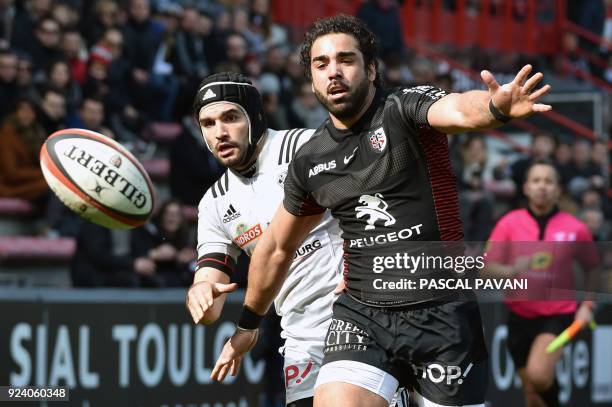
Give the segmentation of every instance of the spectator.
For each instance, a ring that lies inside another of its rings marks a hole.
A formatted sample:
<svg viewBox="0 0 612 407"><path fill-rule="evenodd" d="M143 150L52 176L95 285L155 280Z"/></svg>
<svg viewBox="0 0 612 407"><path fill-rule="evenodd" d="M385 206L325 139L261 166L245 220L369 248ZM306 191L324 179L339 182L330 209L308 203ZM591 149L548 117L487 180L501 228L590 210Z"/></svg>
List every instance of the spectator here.
<svg viewBox="0 0 612 407"><path fill-rule="evenodd" d="M144 226L133 230L131 234L131 243L132 255L138 257L145 257L154 261L156 266L154 274L148 276L151 284L158 287L174 287L187 286L192 279L190 268L191 263L197 259L197 253L194 247L194 243L189 241L187 225L183 216L181 202L172 198L162 204L155 219Z"/></svg>
<svg viewBox="0 0 612 407"><path fill-rule="evenodd" d="M218 12L212 14L202 13L200 18L201 24L201 33L204 37L204 51L208 58L209 67L213 70L218 71L217 66L221 63L226 60L227 42L228 37L232 34L231 27L231 14L222 6ZM206 35L207 19L211 20L212 32L208 35Z"/></svg>
<svg viewBox="0 0 612 407"><path fill-rule="evenodd" d="M111 138L114 138L111 131L107 128L103 126L105 119L105 114L104 105L101 99L99 99L93 96L89 96L84 98L80 105L78 114L72 115L68 122L68 126L72 128L83 128L101 133Z"/></svg>
<svg viewBox="0 0 612 407"><path fill-rule="evenodd" d="M592 160L591 154L592 150L590 142L586 140L578 140L573 146L573 158L569 173L568 191L574 199L579 199L583 192L590 188L599 189L604 187L604 180L602 170Z"/></svg>
<svg viewBox="0 0 612 407"><path fill-rule="evenodd" d="M266 51L265 58L265 64L263 70L266 74L274 75L278 81L279 87L278 95L282 104L289 107L294 96L292 93L293 89L291 80L286 71L286 64L287 56L281 47L272 47Z"/></svg>
<svg viewBox="0 0 612 407"><path fill-rule="evenodd" d="M604 24L606 16L606 8L603 0L581 0L580 15L578 22L578 24L592 33L598 36L602 36L604 32Z"/></svg>
<svg viewBox="0 0 612 407"><path fill-rule="evenodd" d="M256 33L251 30L251 22L249 18L249 13L246 8L238 7L233 10L233 30L243 36L247 43L248 53L258 56L262 56L266 50L263 37L259 31Z"/></svg>
<svg viewBox="0 0 612 407"><path fill-rule="evenodd" d="M77 287L98 287L102 286L123 287L155 286L155 282L150 279L155 274L156 266L154 261L146 257L132 257L130 253L129 231L121 230L113 230L84 221L77 238L77 249L71 263L71 274L73 285Z"/></svg>
<svg viewBox="0 0 612 407"><path fill-rule="evenodd" d="M612 58L612 0L605 0L605 7L606 9L605 13L606 17L604 22L603 33L602 31L603 42L601 45L600 52L604 55L608 54ZM612 64L609 63L609 68L612 68Z"/></svg>
<svg viewBox="0 0 612 407"><path fill-rule="evenodd" d="M62 30L71 30L75 28L78 24L79 20L79 16L76 10L70 6L67 2L59 1L56 0L53 4L51 9L50 16L60 24Z"/></svg>
<svg viewBox="0 0 612 407"><path fill-rule="evenodd" d="M403 49L402 28L399 16L400 14L397 6L393 0L371 0L364 3L358 11L356 16L364 21L380 41L381 47L381 56L384 61L390 58L400 58Z"/></svg>
<svg viewBox="0 0 612 407"><path fill-rule="evenodd" d="M19 93L22 95L34 96L33 80L32 75L32 64L31 60L29 56L21 53L18 57L17 70L17 74L16 78L19 89Z"/></svg>
<svg viewBox="0 0 612 407"><path fill-rule="evenodd" d="M124 41L125 45L124 50L127 60L131 67L131 90L135 107L150 117L168 121L171 117L172 109L176 93L176 84L169 72L162 73L154 71L156 59L164 38L164 27L151 19L149 0L129 0L129 20L123 30Z"/></svg>
<svg viewBox="0 0 612 407"><path fill-rule="evenodd" d="M587 189L581 194L580 204L583 209L593 208L594 209L601 209L603 202L602 196L597 190L593 189Z"/></svg>
<svg viewBox="0 0 612 407"><path fill-rule="evenodd" d="M118 27L119 8L116 2L112 0L98 0L95 5L94 11L89 19L86 20L83 28L83 32L87 43L90 47L97 43L102 37L104 33L111 29Z"/></svg>
<svg viewBox="0 0 612 407"><path fill-rule="evenodd" d="M66 107L66 103L65 96L58 90L49 87L43 90L38 112L38 120L47 135L49 135L56 131L65 127Z"/></svg>
<svg viewBox="0 0 612 407"><path fill-rule="evenodd" d="M63 56L68 63L69 64L71 76L78 85L83 85L85 81L87 69L87 51L84 45L81 35L78 31L72 29L64 32L62 37L61 48Z"/></svg>
<svg viewBox="0 0 612 407"><path fill-rule="evenodd" d="M144 120L141 114L135 107L129 85L129 79L131 70L130 65L122 56L123 42L123 35L118 29L109 29L98 44L92 48L90 60L88 77L84 89L84 93L95 96L104 100L106 113L112 130L123 143L127 140L133 143L143 126Z"/></svg>
<svg viewBox="0 0 612 407"><path fill-rule="evenodd" d="M304 81L304 70L300 64L300 59L299 48L289 54L288 58L286 63L285 70L290 81L293 87L298 86L298 84Z"/></svg>
<svg viewBox="0 0 612 407"><path fill-rule="evenodd" d="M15 103L19 94L19 86L17 81L18 63L17 55L11 51L0 51L0 124L6 116L15 105Z"/></svg>
<svg viewBox="0 0 612 407"><path fill-rule="evenodd" d="M58 22L50 18L44 18L36 25L35 38L32 42L27 44L25 50L32 58L34 77L40 76L46 67L50 65L52 61L60 58L61 54L59 50L61 35L61 29Z"/></svg>
<svg viewBox="0 0 612 407"><path fill-rule="evenodd" d="M565 186L569 180L571 173L572 150L570 144L562 142L558 144L555 150L554 157L554 162L557 169L561 178L561 185Z"/></svg>
<svg viewBox="0 0 612 407"><path fill-rule="evenodd" d="M8 197L25 199L35 203L41 203L47 198L48 188L43 177L39 162L39 155L40 149L46 138L43 128L38 124L36 110L32 101L25 99L21 99L17 103L13 114L6 119L0 134L0 197Z"/></svg>
<svg viewBox="0 0 612 407"><path fill-rule="evenodd" d="M608 149L607 144L603 141L598 141L593 144L592 153L592 160L594 164L604 172L608 166L609 162L608 155Z"/></svg>
<svg viewBox="0 0 612 407"><path fill-rule="evenodd" d="M45 73L46 77L45 85L54 89L60 92L64 95L66 103L66 112L74 112L81 101L81 88L72 80L71 75L70 67L67 61L63 60L55 60L47 68Z"/></svg>
<svg viewBox="0 0 612 407"><path fill-rule="evenodd" d="M28 0L24 1L16 1L15 16L12 26L11 45L15 48L21 50L27 50L30 45L35 42L35 29L37 25L44 17L48 15L51 9L52 0Z"/></svg>
<svg viewBox="0 0 612 407"><path fill-rule="evenodd" d="M527 169L531 166L532 162L537 161L543 161L552 162L553 156L557 142L555 137L553 134L544 132L533 134L529 156L519 159L511 165L511 175L514 182L517 187L518 187L524 184ZM524 199L522 188L517 188L518 193L516 198L518 203Z"/></svg>
<svg viewBox="0 0 612 407"><path fill-rule="evenodd" d="M183 130L179 137L175 140L171 148L170 158L171 166L169 183L172 196L178 198L187 205L197 206L204 193L220 176L225 170L214 158L205 144L198 123L190 114L183 119Z"/></svg>
<svg viewBox="0 0 612 407"><path fill-rule="evenodd" d="M187 77L190 84L195 80L199 80L208 74L210 70L207 64L206 57L204 50L204 43L202 35L199 31L200 15L195 8L185 8L180 28L176 35L176 44L177 50L176 67L179 73Z"/></svg>
<svg viewBox="0 0 612 407"><path fill-rule="evenodd" d="M190 112L191 105L190 101L194 99L200 80L210 72L205 51L203 34L208 36L212 29L212 22L208 19L203 20L210 24L203 27L199 26L202 20L198 11L194 8L184 8L180 29L176 32L176 43L175 68L182 80L181 95L177 99L177 111L186 114Z"/></svg>
<svg viewBox="0 0 612 407"><path fill-rule="evenodd" d="M13 29L13 23L15 16L16 12L16 8L14 4L14 0L4 0L0 2L0 49L9 49L11 42L11 37Z"/></svg>
<svg viewBox="0 0 612 407"><path fill-rule="evenodd" d="M83 93L90 95L94 95L98 97L104 98L109 95L108 77L109 66L113 60L113 55L110 49L100 43L92 48L87 65L86 72L85 82L83 86ZM123 75L127 75L127 63L126 62L126 70ZM127 81L125 81L125 86L127 86Z"/></svg>
<svg viewBox="0 0 612 407"><path fill-rule="evenodd" d="M586 224L593 237L594 241L606 241L608 233L606 231L606 226L603 212L600 209L591 207L582 210L579 215L579 219Z"/></svg>
<svg viewBox="0 0 612 407"><path fill-rule="evenodd" d="M176 33L179 27L182 16L183 10L179 5L168 0L160 2L158 6L158 11L154 19L164 28L164 36L156 55L152 71L152 85L160 89L157 91L163 94L166 100L162 105L160 120L170 121L174 116L175 101L179 90L179 82L175 74L173 63L176 61Z"/></svg>
<svg viewBox="0 0 612 407"><path fill-rule="evenodd" d="M289 128L317 128L327 119L328 115L326 110L318 101L312 90L310 83L304 80L296 86L295 97L292 102L288 114L289 124Z"/></svg>
<svg viewBox="0 0 612 407"><path fill-rule="evenodd" d="M269 0L254 0L251 2L250 17L249 15L251 32L262 37L264 42L264 48L267 49L275 47L281 47L284 53L287 53L288 37L286 30L277 24L274 24L270 19L271 12Z"/></svg>
<svg viewBox="0 0 612 407"><path fill-rule="evenodd" d="M487 149L485 141L482 137L474 136L468 136L461 147L461 160L456 172L459 184L460 214L463 222L465 241L484 241L488 236L493 218L493 195L485 187L484 173L487 160Z"/></svg>
<svg viewBox="0 0 612 407"><path fill-rule="evenodd" d="M270 73L266 73L260 76L258 86L260 92L262 96L263 106L264 112L266 116L268 127L277 130L289 128L289 122L287 109L280 99L281 85L280 81L276 75Z"/></svg>
<svg viewBox="0 0 612 407"><path fill-rule="evenodd" d="M563 76L574 76L572 77L580 78L582 74L590 74L590 69L588 61L580 54L579 39L575 33L571 32L565 32L562 39L561 50L554 63L557 73Z"/></svg>
<svg viewBox="0 0 612 407"><path fill-rule="evenodd" d="M237 33L233 33L228 36L225 42L226 47L225 58L215 69L216 72L223 68L223 65L230 65L235 66L237 72L242 73L246 72L245 67L248 48L247 43L243 36Z"/></svg>

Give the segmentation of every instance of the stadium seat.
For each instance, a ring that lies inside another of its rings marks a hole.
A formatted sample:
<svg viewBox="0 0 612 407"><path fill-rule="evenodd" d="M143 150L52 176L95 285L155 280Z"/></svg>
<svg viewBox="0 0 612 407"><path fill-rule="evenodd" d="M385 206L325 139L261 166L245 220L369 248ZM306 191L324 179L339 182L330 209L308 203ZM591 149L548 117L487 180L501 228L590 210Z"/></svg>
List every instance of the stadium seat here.
<svg viewBox="0 0 612 407"><path fill-rule="evenodd" d="M36 215L39 215L36 210L28 201L12 198L0 198L0 236L1 236L36 234Z"/></svg>
<svg viewBox="0 0 612 407"><path fill-rule="evenodd" d="M32 215L35 210L33 206L27 201L19 199L13 198L0 198L0 216L10 216L19 215L23 216Z"/></svg>
<svg viewBox="0 0 612 407"><path fill-rule="evenodd" d="M155 122L150 124L145 131L146 137L148 139L154 141L158 143L170 143L178 137L182 131L182 127L179 123L167 122Z"/></svg>
<svg viewBox="0 0 612 407"><path fill-rule="evenodd" d="M142 160L142 164L152 180L157 181L165 181L169 177L170 171L170 160L163 158L153 158L146 160Z"/></svg>
<svg viewBox="0 0 612 407"><path fill-rule="evenodd" d="M0 264L11 263L69 262L75 252L76 246L75 240L71 238L55 238L37 237L13 236L11 237L0 237Z"/></svg>

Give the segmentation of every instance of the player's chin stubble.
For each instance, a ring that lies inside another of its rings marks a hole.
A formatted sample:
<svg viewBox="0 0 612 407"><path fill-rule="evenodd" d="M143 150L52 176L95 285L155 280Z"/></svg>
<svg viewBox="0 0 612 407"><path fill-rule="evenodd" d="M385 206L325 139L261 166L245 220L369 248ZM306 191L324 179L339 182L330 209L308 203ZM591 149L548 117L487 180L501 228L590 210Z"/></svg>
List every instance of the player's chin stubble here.
<svg viewBox="0 0 612 407"><path fill-rule="evenodd" d="M341 103L335 103L327 98L327 93L322 93L315 89L315 95L317 99L332 115L341 120L353 118L355 116L359 113L367 97L369 88L369 82L366 77L362 82L358 83L354 88L349 90Z"/></svg>

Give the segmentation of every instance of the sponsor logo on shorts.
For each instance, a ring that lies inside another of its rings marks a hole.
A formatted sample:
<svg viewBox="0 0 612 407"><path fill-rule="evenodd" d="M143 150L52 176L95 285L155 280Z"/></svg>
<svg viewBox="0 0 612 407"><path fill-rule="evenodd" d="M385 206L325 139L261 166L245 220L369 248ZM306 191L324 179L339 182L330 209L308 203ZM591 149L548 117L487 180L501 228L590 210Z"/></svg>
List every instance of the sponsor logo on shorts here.
<svg viewBox="0 0 612 407"><path fill-rule="evenodd" d="M297 384L299 384L305 381L312 370L313 365L313 361L308 361L308 363L292 364L285 367L285 387L289 388L291 382Z"/></svg>
<svg viewBox="0 0 612 407"><path fill-rule="evenodd" d="M262 227L258 224L248 229L244 230L246 227L243 223L237 227L237 231L238 235L233 239L239 247L243 248L247 245L252 241L258 238L263 232Z"/></svg>
<svg viewBox="0 0 612 407"><path fill-rule="evenodd" d="M370 195L361 195L359 199L360 206L355 206L356 216L357 219L367 217L365 230L373 230L376 226L376 222L382 222L385 227L390 226L396 223L396 219L387 210L389 205L382 199L383 195L377 192L374 196Z"/></svg>
<svg viewBox="0 0 612 407"><path fill-rule="evenodd" d="M444 382L446 385L457 384L462 384L464 379L473 367L473 363L469 363L467 367L463 369L459 366L452 365L444 366L440 364L434 363L424 366L419 366L413 365L412 367L415 375L423 379L427 379L434 383L440 383Z"/></svg>
<svg viewBox="0 0 612 407"><path fill-rule="evenodd" d="M351 322L333 318L326 336L325 343L324 353L329 353L343 351L366 351L369 340L369 335L360 327Z"/></svg>

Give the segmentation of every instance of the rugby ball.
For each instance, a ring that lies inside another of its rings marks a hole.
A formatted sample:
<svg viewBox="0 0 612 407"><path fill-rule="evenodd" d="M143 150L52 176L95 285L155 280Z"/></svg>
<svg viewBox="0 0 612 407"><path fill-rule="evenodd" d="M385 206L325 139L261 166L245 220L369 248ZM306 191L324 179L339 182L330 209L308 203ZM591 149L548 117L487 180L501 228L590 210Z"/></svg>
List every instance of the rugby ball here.
<svg viewBox="0 0 612 407"><path fill-rule="evenodd" d="M98 133L83 129L65 129L53 133L44 143L40 152L40 161L43 174L49 186L64 204L88 221L114 229L128 229L142 225L148 220L154 208L155 194L150 178L138 160L126 149L113 139Z"/></svg>

